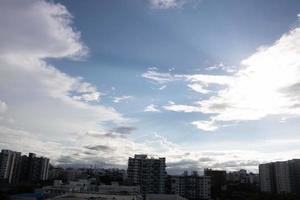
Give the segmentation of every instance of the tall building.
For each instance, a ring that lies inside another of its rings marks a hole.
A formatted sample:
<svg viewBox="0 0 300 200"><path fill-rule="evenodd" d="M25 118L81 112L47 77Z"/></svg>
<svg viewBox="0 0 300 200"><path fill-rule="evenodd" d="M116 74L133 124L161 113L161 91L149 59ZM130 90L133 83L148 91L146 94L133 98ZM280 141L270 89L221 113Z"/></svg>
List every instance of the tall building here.
<svg viewBox="0 0 300 200"><path fill-rule="evenodd" d="M205 176L209 176L211 179L211 195L213 199L217 198L220 194L226 185L226 171L221 170L205 169L204 170L204 174Z"/></svg>
<svg viewBox="0 0 300 200"><path fill-rule="evenodd" d="M274 163L267 163L265 164L260 164L259 167L259 172L260 188L262 192L266 192L275 193L276 191L276 180Z"/></svg>
<svg viewBox="0 0 300 200"><path fill-rule="evenodd" d="M20 173L21 155L21 154L22 153L9 150L2 150L0 154L0 179L2 182L11 183L15 183L18 181Z"/></svg>
<svg viewBox="0 0 300 200"><path fill-rule="evenodd" d="M22 160L21 169L22 173L21 177L21 181L26 182L33 182L44 181L48 179L49 167L49 159L44 157L35 157L37 156L33 153L29 153L29 156L22 156Z"/></svg>
<svg viewBox="0 0 300 200"><path fill-rule="evenodd" d="M299 187L300 189L300 159L295 159L293 160L285 161L268 163L259 165L260 187L262 192L281 193L292 193L297 195L300 196Z"/></svg>
<svg viewBox="0 0 300 200"><path fill-rule="evenodd" d="M166 168L165 159L166 158L148 158L147 155L135 155L133 159L131 156L128 160L128 168L127 172L128 176L128 182L132 185L139 185L141 189L141 193L144 194L152 194L150 193L160 194L165 193Z"/></svg>
<svg viewBox="0 0 300 200"><path fill-rule="evenodd" d="M49 159L44 157L36 157L34 153L29 153L29 156L23 155L22 157L21 154L22 153L9 150L2 150L0 154L0 182L10 183L29 182L34 182L43 181L48 179L49 163Z"/></svg>
<svg viewBox="0 0 300 200"><path fill-rule="evenodd" d="M211 199L211 186L210 177L206 176L199 176L197 172L193 172L192 175L188 175L187 171L183 175L179 176L169 176L168 179L169 184L168 192L172 194L176 194L186 198L190 200L207 200Z"/></svg>
<svg viewBox="0 0 300 200"><path fill-rule="evenodd" d="M290 176L289 168L288 166L288 162L275 162L274 164L275 168L276 178L276 189L277 193L291 193Z"/></svg>
<svg viewBox="0 0 300 200"><path fill-rule="evenodd" d="M291 189L292 193L296 194L299 198L300 196L300 189L299 191L300 185L300 159L293 159L288 161L290 176L290 181Z"/></svg>

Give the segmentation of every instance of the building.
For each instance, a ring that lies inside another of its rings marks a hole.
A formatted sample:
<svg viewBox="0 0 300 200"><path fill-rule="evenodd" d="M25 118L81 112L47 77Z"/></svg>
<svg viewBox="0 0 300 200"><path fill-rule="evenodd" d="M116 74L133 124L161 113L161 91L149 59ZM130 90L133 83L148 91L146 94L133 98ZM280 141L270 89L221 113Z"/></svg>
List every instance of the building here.
<svg viewBox="0 0 300 200"><path fill-rule="evenodd" d="M0 154L0 178L1 182L10 183L14 183L18 182L20 174L21 156L21 154L22 153L9 150L2 150Z"/></svg>
<svg viewBox="0 0 300 200"><path fill-rule="evenodd" d="M226 185L226 171L222 170L204 169L204 174L205 176L209 176L211 180L211 195L213 199L217 198L224 189L225 191Z"/></svg>
<svg viewBox="0 0 300 200"><path fill-rule="evenodd" d="M199 176L197 172L193 172L190 176L186 171L183 175L179 176L169 176L168 179L169 184L168 192L172 194L176 194L186 198L190 200L207 200L211 199L211 186L210 177L206 176Z"/></svg>
<svg viewBox="0 0 300 200"><path fill-rule="evenodd" d="M29 153L29 155L28 156L24 155L22 156L21 167L21 179L19 179L23 182L33 182L44 181L48 179L49 167L49 159L44 157L35 157L37 156L33 153Z"/></svg>
<svg viewBox="0 0 300 200"><path fill-rule="evenodd" d="M299 191L300 185L300 159L293 159L288 161L290 176L290 181L291 189L292 193L296 194L299 198L300 196L300 189Z"/></svg>
<svg viewBox="0 0 300 200"><path fill-rule="evenodd" d="M146 196L146 200L187 200L187 199L182 197L178 195L166 194L147 194Z"/></svg>
<svg viewBox="0 0 300 200"><path fill-rule="evenodd" d="M292 193L297 195L300 196L299 187L300 189L300 159L293 159L293 160L277 162L268 163L259 165L260 188L262 192L279 193Z"/></svg>
<svg viewBox="0 0 300 200"><path fill-rule="evenodd" d="M276 191L276 182L275 177L276 179L275 172L274 163L267 163L265 164L260 164L259 167L259 173L260 185L260 189L262 192L266 192L275 193Z"/></svg>
<svg viewBox="0 0 300 200"><path fill-rule="evenodd" d="M289 170L288 162L276 162L274 163L276 178L275 176L276 182L276 192L279 193L291 193L290 173Z"/></svg>
<svg viewBox="0 0 300 200"><path fill-rule="evenodd" d="M55 197L53 200L90 200L94 199L108 200L142 200L142 197L139 195L115 195L97 194L79 193L73 193L71 194L67 194Z"/></svg>
<svg viewBox="0 0 300 200"><path fill-rule="evenodd" d="M226 180L227 182L236 183L247 184L258 185L259 183L259 178L258 174L251 173L247 173L247 171L243 169L242 169L238 171L228 172L226 175Z"/></svg>
<svg viewBox="0 0 300 200"><path fill-rule="evenodd" d="M23 183L43 181L47 180L48 176L49 166L49 159L44 157L36 157L35 154L31 153L27 156L25 155L21 156L22 153L9 150L2 150L0 154L0 178L1 182L10 183L18 183L23 182Z"/></svg>
<svg viewBox="0 0 300 200"><path fill-rule="evenodd" d="M128 160L128 170L127 168L128 180L129 184L134 185L139 185L141 189L141 193L144 194L161 194L165 193L166 168L165 159L166 158L148 158L147 155L135 155L133 159L131 156Z"/></svg>
<svg viewBox="0 0 300 200"><path fill-rule="evenodd" d="M80 179L76 181L71 181L67 184L63 184L61 180L55 180L53 186L46 186L42 188L41 192L45 193L47 197L47 198L51 198L62 195L73 193L97 194L106 195L119 195L140 196L140 190L139 186L127 186L119 185L119 184L115 182L110 185L99 185L95 184L95 178L91 178L93 179Z"/></svg>

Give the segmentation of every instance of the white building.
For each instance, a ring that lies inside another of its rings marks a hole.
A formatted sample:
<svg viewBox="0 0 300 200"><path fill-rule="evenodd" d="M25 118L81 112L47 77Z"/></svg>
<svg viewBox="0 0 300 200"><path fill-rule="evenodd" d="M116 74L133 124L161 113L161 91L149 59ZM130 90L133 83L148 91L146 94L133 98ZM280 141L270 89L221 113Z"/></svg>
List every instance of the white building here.
<svg viewBox="0 0 300 200"><path fill-rule="evenodd" d="M0 179L8 183L12 183L14 181L18 181L20 170L21 158L21 154L22 153L9 150L2 150L0 154Z"/></svg>

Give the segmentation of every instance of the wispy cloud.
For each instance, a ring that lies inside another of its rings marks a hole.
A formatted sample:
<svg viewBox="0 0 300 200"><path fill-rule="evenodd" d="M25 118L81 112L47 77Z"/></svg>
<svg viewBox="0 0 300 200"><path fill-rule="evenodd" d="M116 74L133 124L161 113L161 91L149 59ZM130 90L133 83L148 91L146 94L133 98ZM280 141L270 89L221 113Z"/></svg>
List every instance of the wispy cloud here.
<svg viewBox="0 0 300 200"><path fill-rule="evenodd" d="M152 8L155 9L159 9L163 10L170 9L179 9L185 7L183 6L192 5L194 7L195 7L204 0L149 0L150 3Z"/></svg>
<svg viewBox="0 0 300 200"><path fill-rule="evenodd" d="M160 112L160 111L156 105L152 104L148 105L144 110L144 112Z"/></svg>
<svg viewBox="0 0 300 200"><path fill-rule="evenodd" d="M165 73L158 72L158 68L154 67L150 67L152 68L148 68L148 69L144 74L143 72L142 77L146 78L154 82L155 83L161 84L165 84L167 83L175 80L175 77L170 73L169 72Z"/></svg>
<svg viewBox="0 0 300 200"><path fill-rule="evenodd" d="M169 101L167 105L163 106L164 109L169 111L180 112L184 112L188 113L195 112L200 112L202 111L201 108L200 108L196 105L190 105L176 104L175 102Z"/></svg>
<svg viewBox="0 0 300 200"><path fill-rule="evenodd" d="M114 97L113 100L113 102L118 103L125 101L128 101L133 99L135 97L131 96L117 96L119 97Z"/></svg>
<svg viewBox="0 0 300 200"><path fill-rule="evenodd" d="M186 0L150 0L151 6L156 9L163 9L178 8L182 7L186 2Z"/></svg>

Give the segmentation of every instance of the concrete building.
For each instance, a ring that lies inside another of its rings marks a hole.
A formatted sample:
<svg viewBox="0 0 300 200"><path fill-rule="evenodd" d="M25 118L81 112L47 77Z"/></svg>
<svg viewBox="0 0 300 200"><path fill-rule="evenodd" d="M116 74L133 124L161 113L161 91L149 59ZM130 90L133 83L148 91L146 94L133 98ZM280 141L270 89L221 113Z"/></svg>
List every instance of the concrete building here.
<svg viewBox="0 0 300 200"><path fill-rule="evenodd" d="M48 179L49 169L49 159L44 157L35 157L37 156L33 153L29 153L29 155L28 156L24 155L22 156L21 167L21 176L20 180L23 182L33 182L44 181Z"/></svg>
<svg viewBox="0 0 300 200"><path fill-rule="evenodd" d="M276 192L279 193L291 193L290 173L289 170L288 162L276 162L274 163L276 178Z"/></svg>
<svg viewBox="0 0 300 200"><path fill-rule="evenodd" d="M265 164L260 164L259 167L259 175L260 185L260 189L262 192L266 192L275 193L276 191L276 179L275 172L274 163L267 163Z"/></svg>
<svg viewBox="0 0 300 200"><path fill-rule="evenodd" d="M259 165L260 188L262 192L279 193L292 193L298 195L296 196L300 196L300 190L299 192L300 184L300 159L293 159L293 160L277 162L268 163Z"/></svg>
<svg viewBox="0 0 300 200"><path fill-rule="evenodd" d="M9 150L2 150L0 154L0 181L7 183L34 182L43 181L47 180L48 176L49 166L49 159L42 157L36 157L35 154L31 153L27 156L25 155L21 156L22 153Z"/></svg>
<svg viewBox="0 0 300 200"><path fill-rule="evenodd" d="M176 194L186 198L190 200L207 200L211 199L211 186L210 177L206 176L199 176L196 171L195 173L194 171L192 175L189 175L186 171L183 175L179 176L169 176L168 179L169 183L170 181L169 187L168 189L171 194Z"/></svg>
<svg viewBox="0 0 300 200"><path fill-rule="evenodd" d="M300 189L299 191L300 185L300 159L293 159L288 161L290 176L290 178L291 192L295 194L299 197L300 197Z"/></svg>
<svg viewBox="0 0 300 200"><path fill-rule="evenodd" d="M254 173L247 173L247 171L243 169L242 169L238 171L228 172L226 175L226 181L229 182L240 183L245 184L249 184L258 185L259 183L259 175Z"/></svg>
<svg viewBox="0 0 300 200"><path fill-rule="evenodd" d="M0 154L0 178L1 182L11 183L15 183L18 182L20 174L21 154L20 152L17 152L9 150L2 150Z"/></svg>
<svg viewBox="0 0 300 200"><path fill-rule="evenodd" d="M166 168L165 159L166 158L148 158L147 155L135 155L133 159L131 156L128 160L128 170L127 168L128 180L129 184L134 185L139 185L141 189L141 193L144 194L161 194L165 193Z"/></svg>
<svg viewBox="0 0 300 200"><path fill-rule="evenodd" d="M48 198L52 198L61 195L72 193L84 193L88 194L91 193L95 194L112 195L132 195L132 196L136 195L140 195L140 187L138 186L127 186L119 185L119 184L115 182L110 185L96 185L95 183L95 179L91 178L93 179L80 179L77 181L71 181L67 184L63 184L61 180L55 180L53 186L47 186L43 187L41 192L45 193Z"/></svg>

